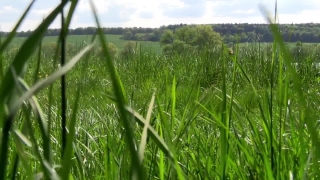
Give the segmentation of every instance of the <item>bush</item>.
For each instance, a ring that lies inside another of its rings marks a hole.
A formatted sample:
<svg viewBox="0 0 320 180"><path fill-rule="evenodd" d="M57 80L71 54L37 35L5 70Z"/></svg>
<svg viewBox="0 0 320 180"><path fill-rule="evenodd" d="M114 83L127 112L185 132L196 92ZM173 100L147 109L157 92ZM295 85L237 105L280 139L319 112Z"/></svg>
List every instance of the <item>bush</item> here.
<svg viewBox="0 0 320 180"><path fill-rule="evenodd" d="M111 58L114 59L116 57L118 50L116 46L112 43L108 43L108 48ZM99 47L98 49L98 53L97 51L99 57L103 57L104 56L102 47Z"/></svg>
<svg viewBox="0 0 320 180"><path fill-rule="evenodd" d="M128 59L132 58L132 57L138 53L137 43L133 41L129 41L125 43L122 50L120 54L121 56L121 58Z"/></svg>

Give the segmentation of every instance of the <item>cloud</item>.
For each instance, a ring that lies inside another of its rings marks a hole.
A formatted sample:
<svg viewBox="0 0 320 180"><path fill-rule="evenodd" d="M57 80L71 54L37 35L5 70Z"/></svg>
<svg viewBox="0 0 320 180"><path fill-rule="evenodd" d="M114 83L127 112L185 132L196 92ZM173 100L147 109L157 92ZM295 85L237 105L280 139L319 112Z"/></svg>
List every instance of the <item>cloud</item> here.
<svg viewBox="0 0 320 180"><path fill-rule="evenodd" d="M305 10L318 10L320 6L318 2L315 0L303 0L305 1L297 0L284 0L282 1L278 1L278 7L279 13L284 14L295 14L303 12Z"/></svg>
<svg viewBox="0 0 320 180"><path fill-rule="evenodd" d="M132 16L137 10L134 8L129 7L125 7L116 3L102 3L105 8L101 8L99 5L100 9L100 11L97 7L99 21L101 22L102 26L107 26L110 24L120 23L125 22L130 20ZM75 14L77 18L74 22L74 23L83 24L90 24L91 26L95 26L94 19L94 17L92 11L84 8L80 8L76 10Z"/></svg>
<svg viewBox="0 0 320 180"><path fill-rule="evenodd" d="M3 6L0 10L0 14L11 13L15 13L19 12L19 10L11 6Z"/></svg>
<svg viewBox="0 0 320 180"><path fill-rule="evenodd" d="M254 9L250 9L248 10L236 10L231 13L236 14L246 14L246 15L255 13L255 10Z"/></svg>
<svg viewBox="0 0 320 180"><path fill-rule="evenodd" d="M240 18L249 17L258 16L259 12L257 3L252 1L253 0L240 0L242 1L236 0L230 1L224 0L226 1L220 1L214 2L211 10L215 16L226 17L232 17L237 18L242 17Z"/></svg>
<svg viewBox="0 0 320 180"><path fill-rule="evenodd" d="M199 17L202 17L205 13L204 8L205 10L205 4L198 4L198 5L191 6L193 5L187 5L181 8L174 8L166 10L163 11L163 13L166 17L181 18Z"/></svg>
<svg viewBox="0 0 320 180"><path fill-rule="evenodd" d="M102 0L93 0L93 1L96 6L98 14L99 13L104 13L109 10L110 5L110 1ZM81 12L91 12L91 7L89 1L90 0L82 0L79 2L78 9Z"/></svg>
<svg viewBox="0 0 320 180"><path fill-rule="evenodd" d="M4 7L0 8L0 26L3 23L12 22L12 18L18 18L17 12L18 14L19 10L18 9L13 7L14 6L8 5L6 6L2 6ZM3 26L2 27L3 29Z"/></svg>
<svg viewBox="0 0 320 180"><path fill-rule="evenodd" d="M262 3L273 15L274 11L274 1L266 0L153 0L152 2L149 0L119 0L115 1L97 0L93 0L97 8L99 18L103 27L124 27L128 26L143 27L158 27L162 25L186 23L187 24L201 24L224 23L266 23L264 18L259 9L259 4ZM280 23L287 23L320 22L320 10L320 3L316 0L278 0L278 8ZM6 31L10 31L28 6L31 0L16 0L12 1L6 0L0 2L0 20L1 30ZM19 30L32 30L38 26L42 21L44 17L48 15L60 2L60 0L48 0L46 1L36 1L26 19ZM91 26L95 26L94 19L90 7L89 0L80 0L71 23L71 28ZM59 16L49 28L60 28L60 18ZM68 12L68 7L64 10Z"/></svg>
<svg viewBox="0 0 320 180"><path fill-rule="evenodd" d="M148 19L152 19L154 17L154 13L149 11L142 11L139 13L139 17L141 18Z"/></svg>
<svg viewBox="0 0 320 180"><path fill-rule="evenodd" d="M241 11L246 11L253 10L255 11L251 13L247 13L247 17L257 16L262 15L259 9L259 5L263 5L265 7L270 11L273 13L274 11L275 5L275 1L265 0L220 0L222 1L217 1L214 5L212 10L217 14L227 17L230 16L230 12ZM305 10L315 10L320 8L320 6L317 0L303 0L305 1L297 0L280 0L282 1L277 1L277 9L279 14L297 14L302 12ZM241 17L245 17L244 16L245 13L242 13ZM236 16L232 16L236 18L238 17Z"/></svg>
<svg viewBox="0 0 320 180"><path fill-rule="evenodd" d="M182 6L180 3L180 6L165 8L163 8L163 12L164 16L168 17L179 18L201 17L205 14L206 6L206 0L199 0L195 1L191 0L181 0Z"/></svg>

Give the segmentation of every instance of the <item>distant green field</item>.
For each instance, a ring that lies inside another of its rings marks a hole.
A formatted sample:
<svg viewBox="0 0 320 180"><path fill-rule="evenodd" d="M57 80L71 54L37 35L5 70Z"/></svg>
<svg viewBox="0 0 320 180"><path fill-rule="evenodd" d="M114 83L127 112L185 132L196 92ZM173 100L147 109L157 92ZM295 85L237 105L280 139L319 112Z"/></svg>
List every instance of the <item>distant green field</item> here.
<svg viewBox="0 0 320 180"><path fill-rule="evenodd" d="M74 44L77 44L83 42L83 41L90 42L92 35L71 35L67 37L67 42ZM107 41L116 45L119 50L121 50L123 46L124 43L128 41L126 40L119 39L123 36L121 35L106 35ZM139 42L142 44L140 45L149 47L157 51L159 51L161 50L160 45L158 42L142 41ZM17 37L12 41L12 45L21 45L26 39L26 37ZM48 43L57 42L57 36L48 36L43 39L44 44L45 43Z"/></svg>
<svg viewBox="0 0 320 180"><path fill-rule="evenodd" d="M71 35L67 37L67 42L75 45L85 41L86 42L90 42L92 35ZM115 44L119 51L120 50L122 49L124 44L124 43L128 41L126 40L119 39L123 36L121 35L113 35L107 34L106 37L108 42ZM140 42L142 46L151 48L152 49L156 51L154 52L161 52L161 48L159 43L158 42L144 41L138 41L139 44ZM53 43L57 42L57 36L47 36L43 39L43 43ZM12 42L12 46L20 45L25 41L26 37L16 37ZM250 46L256 44L256 45L259 43L255 43L250 42L246 43L240 43L241 46ZM295 47L297 43L286 43L290 48ZM269 43L261 42L261 47L263 47L266 45L271 43ZM304 45L317 45L317 43L304 43Z"/></svg>

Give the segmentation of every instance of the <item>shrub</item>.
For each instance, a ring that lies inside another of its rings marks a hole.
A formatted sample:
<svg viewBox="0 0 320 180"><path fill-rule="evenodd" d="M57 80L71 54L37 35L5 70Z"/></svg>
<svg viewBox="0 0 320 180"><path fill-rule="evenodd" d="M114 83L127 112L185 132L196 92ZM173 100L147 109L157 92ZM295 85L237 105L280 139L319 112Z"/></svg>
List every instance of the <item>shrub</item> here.
<svg viewBox="0 0 320 180"><path fill-rule="evenodd" d="M114 59L116 57L118 50L116 46L112 43L108 43L108 48L111 58ZM103 53L102 47L99 47L97 53L98 56L100 57L104 56Z"/></svg>
<svg viewBox="0 0 320 180"><path fill-rule="evenodd" d="M121 56L121 58L128 59L132 58L134 55L138 53L137 43L133 41L129 41L125 43L122 50L120 54Z"/></svg>

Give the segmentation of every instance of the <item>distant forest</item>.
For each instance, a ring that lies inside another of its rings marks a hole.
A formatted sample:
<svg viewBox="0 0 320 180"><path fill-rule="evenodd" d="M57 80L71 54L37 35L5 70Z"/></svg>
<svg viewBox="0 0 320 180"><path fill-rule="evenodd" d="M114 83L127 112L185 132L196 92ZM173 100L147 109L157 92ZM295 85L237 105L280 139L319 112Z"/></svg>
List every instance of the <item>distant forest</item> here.
<svg viewBox="0 0 320 180"><path fill-rule="evenodd" d="M212 24L214 31L220 33L226 43L233 42L273 42L273 37L268 24L253 24L243 23L237 24ZM180 24L163 26L159 28L140 28L142 27L124 28L119 27L111 28L103 28L104 34L122 35L121 39L127 40L148 41L153 41L155 42L160 40L161 36L165 29L169 29L174 30L183 26L192 26L194 25ZM300 41L306 43L320 43L320 23L306 23L304 24L280 24L279 26L283 37L285 42L295 42ZM96 31L96 27L87 27L83 28L82 27L74 29L69 29L69 35L93 35ZM45 36L55 36L59 35L61 29L48 29ZM33 31L22 31L17 33L17 37L26 37L30 35ZM4 32L1 32L1 36L4 36L8 33Z"/></svg>

